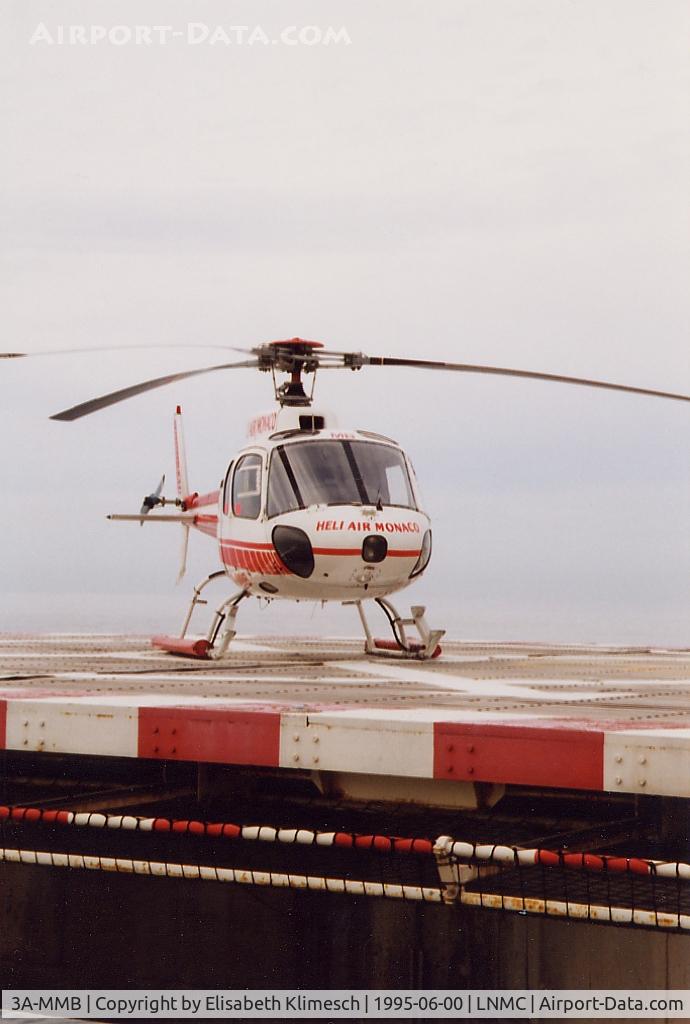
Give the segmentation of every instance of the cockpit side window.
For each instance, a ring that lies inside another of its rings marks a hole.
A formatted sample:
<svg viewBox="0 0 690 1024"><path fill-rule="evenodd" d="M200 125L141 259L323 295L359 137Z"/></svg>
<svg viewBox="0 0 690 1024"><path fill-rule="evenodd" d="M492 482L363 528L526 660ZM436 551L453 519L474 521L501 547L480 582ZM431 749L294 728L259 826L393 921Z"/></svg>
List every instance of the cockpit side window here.
<svg viewBox="0 0 690 1024"><path fill-rule="evenodd" d="M269 475L269 486L267 508L267 514L269 518L282 513L295 510L304 507L302 501L301 494L289 461L283 451L279 448L272 452Z"/></svg>
<svg viewBox="0 0 690 1024"><path fill-rule="evenodd" d="M261 508L261 496L262 458L257 454L249 454L244 456L238 461L233 475L232 494L232 511L235 516L242 518L254 519L258 518Z"/></svg>
<svg viewBox="0 0 690 1024"><path fill-rule="evenodd" d="M234 460L229 466L226 474L223 491L223 511L224 515L229 515L231 511L231 493L232 471L234 464Z"/></svg>

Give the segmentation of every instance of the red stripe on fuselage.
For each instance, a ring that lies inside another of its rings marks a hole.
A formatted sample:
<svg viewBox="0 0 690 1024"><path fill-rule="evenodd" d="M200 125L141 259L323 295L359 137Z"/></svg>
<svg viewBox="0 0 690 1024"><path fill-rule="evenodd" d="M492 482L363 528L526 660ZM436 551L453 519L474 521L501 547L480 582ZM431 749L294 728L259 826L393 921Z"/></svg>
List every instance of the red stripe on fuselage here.
<svg viewBox="0 0 690 1024"><path fill-rule="evenodd" d="M193 521L193 526L205 534L214 538L217 538L217 531L218 517L215 515L196 515Z"/></svg>
<svg viewBox="0 0 690 1024"><path fill-rule="evenodd" d="M265 550L270 551L275 550L272 543L247 542L231 539L223 539L221 544L239 548L244 548L256 550Z"/></svg>
<svg viewBox="0 0 690 1024"><path fill-rule="evenodd" d="M275 552L274 544L268 543L246 542L230 539L222 539L221 546L236 549L245 549L253 551L262 551ZM361 556L361 547L355 548L336 548L314 547L313 554L341 556ZM420 549L388 549L387 555L391 557L419 557Z"/></svg>
<svg viewBox="0 0 690 1024"><path fill-rule="evenodd" d="M356 556L361 557L362 552L361 548L313 548L314 555L335 556ZM387 553L387 557L404 557L415 558L419 557L420 550L397 550L389 549Z"/></svg>
<svg viewBox="0 0 690 1024"><path fill-rule="evenodd" d="M286 575L290 572L282 563L271 545L261 545L251 546L247 544L243 547L236 546L235 542L222 541L221 546L221 557L224 564L236 569L242 569L266 575Z"/></svg>
<svg viewBox="0 0 690 1024"><path fill-rule="evenodd" d="M252 542L223 539L221 543L221 557L224 564L236 569L243 569L253 573L268 575L287 575L289 571L280 560L273 545L269 543ZM361 548L320 548L313 548L314 555L362 558ZM420 556L420 549L407 549L399 550L389 549L386 556L416 559Z"/></svg>
<svg viewBox="0 0 690 1024"><path fill-rule="evenodd" d="M190 509L197 508L208 505L218 506L219 490L201 495L195 495L187 506Z"/></svg>

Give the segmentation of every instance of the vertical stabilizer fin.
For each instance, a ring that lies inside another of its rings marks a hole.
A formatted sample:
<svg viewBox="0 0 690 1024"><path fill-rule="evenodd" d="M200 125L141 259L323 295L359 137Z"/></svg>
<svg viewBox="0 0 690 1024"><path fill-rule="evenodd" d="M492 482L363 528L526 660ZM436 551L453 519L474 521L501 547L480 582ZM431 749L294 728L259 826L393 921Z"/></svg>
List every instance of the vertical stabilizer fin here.
<svg viewBox="0 0 690 1024"><path fill-rule="evenodd" d="M177 406L174 421L175 466L176 470L177 497L180 499L186 498L190 493L188 478L183 426L181 406Z"/></svg>
<svg viewBox="0 0 690 1024"><path fill-rule="evenodd" d="M181 407L177 405L174 419L174 438L177 497L181 501L188 497L190 493L188 478L184 433ZM182 524L182 540L180 552L180 564L177 578L177 582L181 581L186 571L190 526Z"/></svg>

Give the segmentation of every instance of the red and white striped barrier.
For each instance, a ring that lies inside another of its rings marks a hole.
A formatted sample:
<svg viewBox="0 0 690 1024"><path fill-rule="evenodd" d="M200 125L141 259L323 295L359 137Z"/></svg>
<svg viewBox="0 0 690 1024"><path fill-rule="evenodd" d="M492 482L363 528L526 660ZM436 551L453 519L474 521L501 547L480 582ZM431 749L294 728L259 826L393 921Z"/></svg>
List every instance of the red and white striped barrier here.
<svg viewBox="0 0 690 1024"><path fill-rule="evenodd" d="M56 825L201 837L347 849L357 852L429 856L439 859L520 867L541 867L608 874L631 874L690 881L690 863L618 855L583 852L572 853L494 843L490 844L456 840L448 836L441 836L434 840L422 837L404 837L336 831L323 831L304 828L277 828L271 825L242 825L230 822L207 822L191 819L177 819L36 808L23 806L16 807L0 805L0 829L3 824Z"/></svg>
<svg viewBox="0 0 690 1024"><path fill-rule="evenodd" d="M484 879L469 865L498 865L504 867L562 869L617 875L625 874L675 880L679 886L690 881L690 864L592 853L566 853L540 849L462 841L444 835L435 840L312 830L279 828L269 825L244 826L230 823L20 807L0 806L0 835L5 826L37 825L132 831L177 836L181 841L187 836L309 846L386 854L434 856L439 874L439 887L347 879L321 875L192 864L183 862L0 847L0 861L28 865L104 871L177 879L208 881L407 900L451 903L456 902L475 907L659 928L690 929L690 914L651 907L619 906L615 894L608 904L542 896L491 892L492 884L501 877L500 873ZM477 878L485 887L476 890Z"/></svg>
<svg viewBox="0 0 690 1024"><path fill-rule="evenodd" d="M661 878L672 878L690 882L690 863L582 852L570 853L533 848L524 848L495 844L479 844L456 840L443 836L435 840L434 849L437 856L442 855L464 861L482 862L520 867L540 866L598 873L649 875Z"/></svg>
<svg viewBox="0 0 690 1024"><path fill-rule="evenodd" d="M0 749L249 765L472 783L477 782L690 797L690 728L654 724L544 717L510 717L506 714L422 707L407 710L369 707L341 709L316 704L295 706L132 694L95 695L79 692L57 695L13 688L0 703Z"/></svg>
<svg viewBox="0 0 690 1024"><path fill-rule="evenodd" d="M380 853L434 855L434 842L425 838L408 838L337 831L319 831L303 828L296 829L276 828L270 825L240 825L228 822L204 822L196 820L142 817L131 815L113 815L100 812L78 812L20 806L14 807L0 805L0 828L3 823L54 825L162 833L290 844L348 849L365 852L374 851Z"/></svg>

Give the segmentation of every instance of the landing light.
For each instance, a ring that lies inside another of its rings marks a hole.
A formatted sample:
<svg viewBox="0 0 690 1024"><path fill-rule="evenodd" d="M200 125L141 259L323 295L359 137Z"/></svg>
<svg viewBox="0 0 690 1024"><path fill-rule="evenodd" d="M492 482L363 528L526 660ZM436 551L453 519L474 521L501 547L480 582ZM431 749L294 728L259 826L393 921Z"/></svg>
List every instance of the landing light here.
<svg viewBox="0 0 690 1024"><path fill-rule="evenodd" d="M305 579L312 575L315 565L312 547L308 535L302 530L295 527L278 525L274 528L272 534L272 542L282 562L294 574Z"/></svg>
<svg viewBox="0 0 690 1024"><path fill-rule="evenodd" d="M362 557L365 563L378 563L383 561L387 555L388 545L386 538L379 535L370 535L365 538L362 547Z"/></svg>

